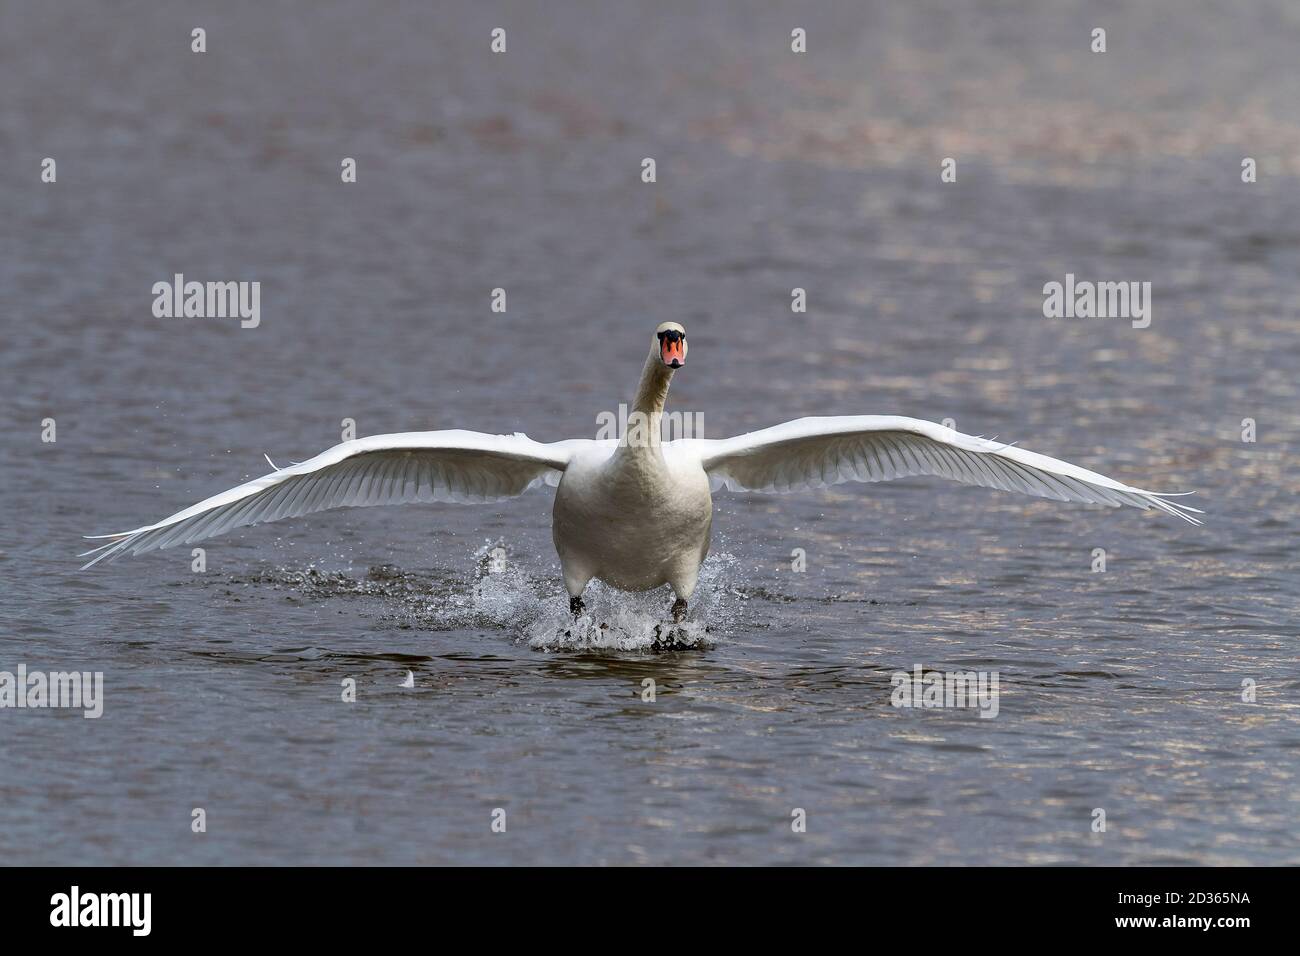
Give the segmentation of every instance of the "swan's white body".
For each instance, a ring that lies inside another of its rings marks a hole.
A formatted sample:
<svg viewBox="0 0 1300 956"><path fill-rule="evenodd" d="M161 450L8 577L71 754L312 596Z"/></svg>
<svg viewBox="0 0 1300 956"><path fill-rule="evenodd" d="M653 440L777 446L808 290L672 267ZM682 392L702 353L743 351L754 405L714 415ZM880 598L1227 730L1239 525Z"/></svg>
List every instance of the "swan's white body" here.
<svg viewBox="0 0 1300 956"><path fill-rule="evenodd" d="M380 435L342 443L307 461L283 468L208 499L159 522L107 538L86 568L104 559L196 542L234 528L341 507L426 502L492 501L514 496L543 483L556 486L552 532L567 590L578 607L585 585L594 577L624 590L647 590L669 583L684 610L709 547L713 490L780 492L824 487L851 480L873 482L924 474L1060 500L1157 509L1197 524L1194 509L1059 460L915 419L891 416L850 416L802 419L725 440L687 439L661 443L660 422L671 376L685 359L685 332L673 322L661 325L644 369L632 414L644 416L644 426L618 440L568 440L545 445L518 434L507 436L457 430ZM666 330L681 359L667 365Z"/></svg>
<svg viewBox="0 0 1300 956"><path fill-rule="evenodd" d="M553 514L553 537L569 594L578 596L593 576L623 590L644 591L669 583L677 595L688 600L695 588L700 566L708 551L712 519L711 485L697 453L680 442L635 447L611 442L613 449L597 442L574 453L557 489Z"/></svg>

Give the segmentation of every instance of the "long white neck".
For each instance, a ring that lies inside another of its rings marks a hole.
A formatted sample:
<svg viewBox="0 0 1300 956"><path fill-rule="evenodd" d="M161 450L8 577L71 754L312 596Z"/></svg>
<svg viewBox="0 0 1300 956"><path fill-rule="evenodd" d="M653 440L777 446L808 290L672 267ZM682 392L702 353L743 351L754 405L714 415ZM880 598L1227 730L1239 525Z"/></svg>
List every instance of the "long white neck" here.
<svg viewBox="0 0 1300 956"><path fill-rule="evenodd" d="M660 358L658 346L656 342L651 348L643 368L626 430L620 441L619 453L637 452L661 455L661 422L673 370L664 365Z"/></svg>

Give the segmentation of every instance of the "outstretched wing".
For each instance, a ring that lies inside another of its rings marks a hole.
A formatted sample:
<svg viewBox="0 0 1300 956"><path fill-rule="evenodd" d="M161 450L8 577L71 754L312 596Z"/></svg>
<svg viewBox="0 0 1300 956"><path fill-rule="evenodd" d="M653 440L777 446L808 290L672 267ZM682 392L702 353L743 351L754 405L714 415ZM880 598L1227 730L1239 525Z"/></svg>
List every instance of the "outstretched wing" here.
<svg viewBox="0 0 1300 956"><path fill-rule="evenodd" d="M379 435L342 443L307 461L278 470L207 499L157 523L119 534L92 536L109 542L83 556L96 555L82 570L104 560L200 541L239 527L310 514L327 509L425 502L483 502L515 496L542 482L556 483L571 457L577 443L542 444L519 434L507 436L456 430Z"/></svg>
<svg viewBox="0 0 1300 956"><path fill-rule="evenodd" d="M1141 490L1071 464L1002 443L963 434L939 424L897 416L844 416L800 419L732 438L719 440L689 440L715 487L762 492L782 492L824 487L851 480L874 482L916 475L932 475L966 483L1060 500L1157 509L1198 525L1199 510L1166 500L1170 496Z"/></svg>

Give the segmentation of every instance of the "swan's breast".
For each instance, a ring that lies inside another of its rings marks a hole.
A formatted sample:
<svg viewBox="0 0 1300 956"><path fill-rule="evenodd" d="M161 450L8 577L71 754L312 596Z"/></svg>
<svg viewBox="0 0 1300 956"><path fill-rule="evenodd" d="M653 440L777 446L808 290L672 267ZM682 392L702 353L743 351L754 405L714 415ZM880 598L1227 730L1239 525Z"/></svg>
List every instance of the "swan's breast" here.
<svg viewBox="0 0 1300 956"><path fill-rule="evenodd" d="M698 564L707 549L713 507L707 476L696 459L674 455L630 462L607 455L587 455L571 461L562 478L555 497L553 535L562 563L580 565L589 573L623 587L650 588L667 581L672 570L689 561Z"/></svg>

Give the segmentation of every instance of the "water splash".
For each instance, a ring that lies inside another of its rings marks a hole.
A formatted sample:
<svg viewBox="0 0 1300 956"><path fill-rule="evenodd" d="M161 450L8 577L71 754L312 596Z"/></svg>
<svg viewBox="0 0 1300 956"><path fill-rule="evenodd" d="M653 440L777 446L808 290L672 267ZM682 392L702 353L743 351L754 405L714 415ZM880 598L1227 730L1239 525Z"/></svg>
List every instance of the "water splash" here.
<svg viewBox="0 0 1300 956"><path fill-rule="evenodd" d="M641 593L626 593L593 581L584 592L585 611L575 622L569 611L569 601L556 567L530 569L516 561L493 560L501 542L488 541L472 554L476 572L472 582L448 568L410 572L390 565L371 567L363 577L354 577L342 572L280 568L262 570L245 578L231 578L227 583L295 590L316 599L345 598L380 599L390 606L386 616L401 627L435 631L478 628L499 629L538 651L599 651L648 652L713 647L720 634L735 628L752 592L736 585L743 563L728 553L715 553L705 560L686 620L674 625L669 611L674 597L669 587Z"/></svg>
<svg viewBox="0 0 1300 956"><path fill-rule="evenodd" d="M498 570L491 570L490 554L500 543L489 542L475 553L478 574L472 589L442 603L439 613L445 624L487 623L512 631L531 648L543 651L576 650L653 651L711 647L717 642L717 632L733 621L744 596L726 583L739 562L729 554L714 554L704 563L686 621L679 624L672 623L669 611L673 598L669 587L638 593L621 592L594 580L584 593L585 611L575 620L570 613L568 596L552 572L543 580L534 579L527 569L515 561Z"/></svg>

